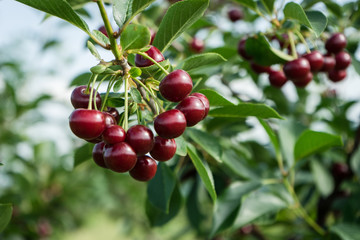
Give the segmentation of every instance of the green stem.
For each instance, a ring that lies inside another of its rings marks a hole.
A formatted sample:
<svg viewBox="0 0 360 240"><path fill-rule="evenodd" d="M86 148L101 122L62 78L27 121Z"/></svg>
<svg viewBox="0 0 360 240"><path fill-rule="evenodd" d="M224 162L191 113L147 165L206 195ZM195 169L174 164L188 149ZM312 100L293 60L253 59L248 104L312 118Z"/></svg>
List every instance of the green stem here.
<svg viewBox="0 0 360 240"><path fill-rule="evenodd" d="M92 105L91 105L93 97L95 82L96 84L96 80L98 76L98 74L92 74L90 79L92 79L92 85L89 98L88 109L90 110L92 109ZM96 109L96 104L95 107Z"/></svg>
<svg viewBox="0 0 360 240"><path fill-rule="evenodd" d="M297 29L295 32L296 34L304 45L305 45L307 53L310 53L311 51L306 41L302 35Z"/></svg>
<svg viewBox="0 0 360 240"><path fill-rule="evenodd" d="M102 83L109 75L105 75L100 81L95 91L94 95L96 96L97 93L99 88ZM98 110L97 107L96 102L96 98L95 96L93 102L96 110ZM102 109L101 110L102 112Z"/></svg>
<svg viewBox="0 0 360 240"><path fill-rule="evenodd" d="M100 46L105 49L110 50L111 49L109 45L104 45L99 41L95 38L95 35L94 37L91 33L90 36L89 34L90 38Z"/></svg>
<svg viewBox="0 0 360 240"><path fill-rule="evenodd" d="M111 89L115 82L115 78L117 77L113 76L110 80L108 86L106 94L104 98L103 105L102 103L101 111L103 111L105 107L109 93Z"/></svg>
<svg viewBox="0 0 360 240"><path fill-rule="evenodd" d="M170 73L157 62L155 60L145 53L141 52L137 51L139 52L135 52L135 53L140 55L151 61L157 66L167 75Z"/></svg>
<svg viewBox="0 0 360 240"><path fill-rule="evenodd" d="M128 129L128 107L129 109L128 102L128 96L129 80L129 75L125 75L124 77L125 83L125 102L124 117L124 121L123 128L126 132Z"/></svg>
<svg viewBox="0 0 360 240"><path fill-rule="evenodd" d="M158 99L148 87L141 81L135 78L131 78L135 81L145 89L155 101L157 106L158 106L163 112L164 110L161 105L158 101ZM157 108L157 114L159 114L159 110Z"/></svg>
<svg viewBox="0 0 360 240"><path fill-rule="evenodd" d="M97 3L98 6L104 23L108 36L110 41L111 49L116 59L119 60L121 59L122 55L117 44L116 40L113 35L115 35L112 33L114 33L108 17L102 0L98 0Z"/></svg>
<svg viewBox="0 0 360 240"><path fill-rule="evenodd" d="M288 34L291 48L292 54L293 57L297 59L298 58L296 50L295 43L293 35L294 34L290 31L288 31Z"/></svg>

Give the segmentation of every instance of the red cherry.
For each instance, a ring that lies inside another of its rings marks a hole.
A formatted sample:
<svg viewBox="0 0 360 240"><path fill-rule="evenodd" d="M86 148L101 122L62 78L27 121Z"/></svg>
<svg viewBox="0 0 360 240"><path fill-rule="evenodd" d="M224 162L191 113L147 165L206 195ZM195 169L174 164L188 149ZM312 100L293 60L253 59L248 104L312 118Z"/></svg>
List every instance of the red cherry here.
<svg viewBox="0 0 360 240"><path fill-rule="evenodd" d="M154 144L154 136L151 130L145 126L141 125L136 125L128 129L126 136L126 141L134 150L137 154L138 155L143 155L151 151L152 148Z"/></svg>
<svg viewBox="0 0 360 240"><path fill-rule="evenodd" d="M149 50L145 52L147 54L157 62L161 62L165 60L164 57L160 51L160 50L153 46L151 46ZM150 60L142 56L137 54L135 58L135 65L138 67L147 67L153 65L154 63Z"/></svg>
<svg viewBox="0 0 360 240"><path fill-rule="evenodd" d="M102 135L103 141L107 144L113 144L125 141L126 136L126 132L125 131L121 126L117 125L113 125L106 128Z"/></svg>
<svg viewBox="0 0 360 240"><path fill-rule="evenodd" d="M166 99L173 102L178 102L184 99L184 98L190 94L193 85L192 80L190 76L186 71L179 69L174 71L169 74L160 82L159 89L162 96Z"/></svg>
<svg viewBox="0 0 360 240"><path fill-rule="evenodd" d="M105 128L110 127L110 126L115 125L117 124L115 118L108 113L107 112L103 112L105 121ZM93 143L98 143L102 141L103 141L102 135L101 135L96 138L92 139L87 139L86 141Z"/></svg>
<svg viewBox="0 0 360 240"><path fill-rule="evenodd" d="M106 168L107 168L104 161L104 157L103 156L105 143L103 142L102 142L95 144L95 145L92 152L93 159L96 164L101 167Z"/></svg>
<svg viewBox="0 0 360 240"><path fill-rule="evenodd" d="M246 60L250 60L253 58L246 53L246 48L245 46L247 38L246 37L242 39L241 39L238 44L238 52L241 57Z"/></svg>
<svg viewBox="0 0 360 240"><path fill-rule="evenodd" d="M328 72L328 77L331 81L336 82L343 81L341 80L345 79L347 75L346 70L332 70Z"/></svg>
<svg viewBox="0 0 360 240"><path fill-rule="evenodd" d="M98 31L99 31L105 35L107 38L108 36L108 34L106 30L105 26L100 26L102 27L99 27Z"/></svg>
<svg viewBox="0 0 360 240"><path fill-rule="evenodd" d="M71 102L73 106L75 109L80 108L88 108L89 99L91 88L89 89L89 93L87 94L85 93L87 86L83 85L81 86L79 86L74 89L71 95ZM97 109L100 109L101 107L101 98L99 93L97 91L96 96L96 103ZM92 101L91 105L93 109L94 107L94 105ZM96 94L92 95L95 96L95 95Z"/></svg>
<svg viewBox="0 0 360 240"><path fill-rule="evenodd" d="M176 109L180 110L185 116L186 120L187 126L193 126L195 125L202 120L205 115L205 107L202 101L198 98L194 96L188 96L182 101L177 105Z"/></svg>
<svg viewBox="0 0 360 240"><path fill-rule="evenodd" d="M115 125L116 124L119 122L120 118L120 116L118 110L115 108L109 107L111 108L107 108L106 113L111 114L109 115L113 116L116 121Z"/></svg>
<svg viewBox="0 0 360 240"><path fill-rule="evenodd" d="M186 127L186 119L184 115L181 111L176 109L172 109L160 114L155 118L154 123L154 127L157 134L163 138L170 139L178 137L185 131Z"/></svg>
<svg viewBox="0 0 360 240"><path fill-rule="evenodd" d="M242 11L241 10L237 8L233 8L228 11L228 15L229 19L233 22L235 22L239 20L243 19L244 15Z"/></svg>
<svg viewBox="0 0 360 240"><path fill-rule="evenodd" d="M135 151L132 149L130 145L124 142L120 142L122 143L117 143L113 145L105 146L104 156L104 160L107 167L111 170L117 172L126 172L132 169L135 165L137 160Z"/></svg>
<svg viewBox="0 0 360 240"><path fill-rule="evenodd" d="M286 63L283 68L283 70L287 78L293 80L301 80L307 77L307 76L310 71L310 65L308 60L304 58L300 57L300 58L294 60Z"/></svg>
<svg viewBox="0 0 360 240"><path fill-rule="evenodd" d="M352 60L350 55L346 52L345 51L341 51L335 55L335 69L338 70L343 70L347 68L351 63Z"/></svg>
<svg viewBox="0 0 360 240"><path fill-rule="evenodd" d="M313 78L313 75L310 71L304 78L300 79L293 80L294 85L298 87L302 87L301 88L305 87L310 83Z"/></svg>
<svg viewBox="0 0 360 240"><path fill-rule="evenodd" d="M101 111L94 110L82 109L80 108L73 111L69 118L69 124L72 131L77 137L82 138L86 140L94 139L100 136L105 129L105 122L104 115Z"/></svg>
<svg viewBox="0 0 360 240"><path fill-rule="evenodd" d="M200 93L194 92L196 93L193 93L189 96L194 96L199 98L203 103L205 107L205 114L203 118L204 119L208 114L210 106L209 101L205 95Z"/></svg>
<svg viewBox="0 0 360 240"><path fill-rule="evenodd" d="M271 68L268 66L263 66L258 64L254 62L251 62L250 66L253 71L258 74L265 73L269 73L271 72Z"/></svg>
<svg viewBox="0 0 360 240"><path fill-rule="evenodd" d="M347 43L346 38L342 33L334 33L326 42L325 47L329 53L337 53L341 51L345 48Z"/></svg>
<svg viewBox="0 0 360 240"><path fill-rule="evenodd" d="M330 54L327 54L323 56L324 60L323 67L322 65L321 71L324 72L328 72L333 69L334 69L336 62L334 57Z"/></svg>
<svg viewBox="0 0 360 240"><path fill-rule="evenodd" d="M150 153L151 156L155 159L159 161L165 161L169 160L175 155L177 146L176 147L176 143L174 139L165 139L159 136L156 136L153 148Z"/></svg>
<svg viewBox="0 0 360 240"><path fill-rule="evenodd" d="M150 157L146 156L142 156L138 157L135 167L131 170L130 171L130 175L135 179L139 181L148 181L152 179L155 175L157 170L157 165L155 160Z"/></svg>
<svg viewBox="0 0 360 240"><path fill-rule="evenodd" d="M193 38L190 44L190 48L193 52L198 53L204 52L203 51L205 46L204 45L204 41L200 39L196 38Z"/></svg>
<svg viewBox="0 0 360 240"><path fill-rule="evenodd" d="M316 72L322 69L324 62L324 58L322 54L318 51L313 51L310 53L306 53L308 54L303 55L304 58L308 60L311 68L311 71Z"/></svg>
<svg viewBox="0 0 360 240"><path fill-rule="evenodd" d="M350 177L351 177L351 172L347 164L343 163L333 163L332 168L331 166L331 171L334 178L338 181L342 181Z"/></svg>
<svg viewBox="0 0 360 240"><path fill-rule="evenodd" d="M274 71L274 70L270 72L269 77L270 84L275 87L280 88L287 82L287 79L283 71Z"/></svg>

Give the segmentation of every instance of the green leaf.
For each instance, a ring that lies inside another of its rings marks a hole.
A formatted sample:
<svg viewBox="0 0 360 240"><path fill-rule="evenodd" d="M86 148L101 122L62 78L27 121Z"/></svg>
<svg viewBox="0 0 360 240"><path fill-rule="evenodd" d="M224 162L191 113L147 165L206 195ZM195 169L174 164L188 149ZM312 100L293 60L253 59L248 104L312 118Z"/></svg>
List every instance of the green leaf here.
<svg viewBox="0 0 360 240"><path fill-rule="evenodd" d="M277 137L275 133L271 127L270 128L269 124L262 119L258 118L258 120L265 130L267 134L268 135L276 153L277 157L281 157L281 151L279 142Z"/></svg>
<svg viewBox="0 0 360 240"><path fill-rule="evenodd" d="M169 213L170 200L176 185L176 178L174 174L168 166L165 163L161 162L158 165L156 174L154 178L150 181L147 188L148 200L152 205L165 213Z"/></svg>
<svg viewBox="0 0 360 240"><path fill-rule="evenodd" d="M120 43L123 50L137 50L142 48L150 44L151 36L151 35L147 27L137 24L131 24L126 27L122 33L120 39Z"/></svg>
<svg viewBox="0 0 360 240"><path fill-rule="evenodd" d="M231 227L240 209L243 196L255 190L261 186L261 183L256 181L252 182L234 182L226 189L224 193L219 196L218 200L215 204L213 216L213 220L211 232L209 237L211 238L216 234L221 231L227 229L225 228Z"/></svg>
<svg viewBox="0 0 360 240"><path fill-rule="evenodd" d="M358 148L356 152L355 151L353 155L352 155L350 164L353 171L357 176L360 176L360 148Z"/></svg>
<svg viewBox="0 0 360 240"><path fill-rule="evenodd" d="M92 159L92 152L94 145L95 144L87 143L82 146L76 149L74 153L74 168L84 162Z"/></svg>
<svg viewBox="0 0 360 240"><path fill-rule="evenodd" d="M333 178L330 174L329 172L322 164L315 160L312 160L310 163L311 168L315 183L316 186L319 191L323 197L326 197L330 195L333 191L334 187L334 183Z"/></svg>
<svg viewBox="0 0 360 240"><path fill-rule="evenodd" d="M132 87L131 89L130 87L130 93L131 97L134 101L134 102L138 103L142 103L142 98L140 93L137 88Z"/></svg>
<svg viewBox="0 0 360 240"><path fill-rule="evenodd" d="M264 6L269 14L271 15L273 11L274 5L275 0L261 0L261 2Z"/></svg>
<svg viewBox="0 0 360 240"><path fill-rule="evenodd" d="M218 139L212 135L200 130L196 129L188 129L187 132L190 138L195 142L208 153L218 162L221 163L222 161L221 156L222 158L222 148L220 144L219 143L219 139Z"/></svg>
<svg viewBox="0 0 360 240"><path fill-rule="evenodd" d="M113 0L113 16L116 23L119 27L120 28L122 27L125 22L127 17L127 13L132 4L133 0Z"/></svg>
<svg viewBox="0 0 360 240"><path fill-rule="evenodd" d="M360 240L360 226L352 223L339 223L330 227L330 231L336 234L343 240Z"/></svg>
<svg viewBox="0 0 360 240"><path fill-rule="evenodd" d="M234 0L237 2L242 5L251 9L255 11L257 11L257 5L255 1L251 0Z"/></svg>
<svg viewBox="0 0 360 240"><path fill-rule="evenodd" d="M101 32L97 30L93 30L92 32L92 36L96 39L101 43L104 45L110 45L110 41L108 37Z"/></svg>
<svg viewBox="0 0 360 240"><path fill-rule="evenodd" d="M182 156L186 156L187 154L187 143L183 137L181 136L176 138L175 137L176 147L176 154Z"/></svg>
<svg viewBox="0 0 360 240"><path fill-rule="evenodd" d="M86 85L88 82L91 76L91 73L88 72L80 74L71 81L70 86L75 86Z"/></svg>
<svg viewBox="0 0 360 240"><path fill-rule="evenodd" d="M117 83L116 81L113 87L113 91L116 92L120 91L121 88L123 84L123 81L122 80L118 80Z"/></svg>
<svg viewBox="0 0 360 240"><path fill-rule="evenodd" d="M295 160L299 160L312 154L323 151L329 148L336 146L342 146L343 144L341 138L341 137L327 133L321 132L317 132L309 130L303 132L295 144L294 153Z"/></svg>
<svg viewBox="0 0 360 240"><path fill-rule="evenodd" d="M81 29L90 35L90 32L88 26L84 20L75 12L69 4L69 3L64 0L40 0L42 1L36 0L15 0L17 1L24 4L39 10L50 14L58 17L67 21Z"/></svg>
<svg viewBox="0 0 360 240"><path fill-rule="evenodd" d="M123 107L125 102L123 96L124 98L123 93L109 93L109 95L107 99L106 106L111 107Z"/></svg>
<svg viewBox="0 0 360 240"><path fill-rule="evenodd" d="M162 75L163 74L160 68L154 64L155 65L153 65L146 67L140 67L142 73L141 77L147 79L145 78L153 77L155 78L158 74ZM169 60L165 60L161 62L159 62L160 65L166 69L168 69L170 67L170 63ZM156 79L161 79L157 77Z"/></svg>
<svg viewBox="0 0 360 240"><path fill-rule="evenodd" d="M132 67L129 72L129 73L132 78L136 78L140 76L141 76L142 71L141 70L140 68L136 67Z"/></svg>
<svg viewBox="0 0 360 240"><path fill-rule="evenodd" d="M126 21L128 21L130 20L147 7L153 2L156 0L132 0L132 3L131 8L128 9L127 17Z"/></svg>
<svg viewBox="0 0 360 240"><path fill-rule="evenodd" d="M203 94L208 98L211 107L212 106L234 106L234 104L225 98L217 92L213 90L209 89L201 89L203 90L198 91Z"/></svg>
<svg viewBox="0 0 360 240"><path fill-rule="evenodd" d="M12 216L12 213L13 209L12 204L0 204L0 233L3 232L6 227L10 221Z"/></svg>
<svg viewBox="0 0 360 240"><path fill-rule="evenodd" d="M167 11L161 22L157 33L153 42L153 45L163 52L169 47L174 40L178 37L189 27L194 23L203 15L209 4L209 0L189 0L185 1L181 1L177 3L172 5Z"/></svg>
<svg viewBox="0 0 360 240"><path fill-rule="evenodd" d="M187 148L188 154L201 178L203 183L204 183L205 187L209 193L213 201L216 202L216 197L217 199L212 173L208 167L200 158L194 146L188 143Z"/></svg>
<svg viewBox="0 0 360 240"><path fill-rule="evenodd" d="M94 56L99 60L101 60L101 57L95 46L89 41L87 41L87 46L93 56Z"/></svg>
<svg viewBox="0 0 360 240"><path fill-rule="evenodd" d="M246 166L246 159L242 156L232 150L225 150L222 157L224 167L229 168L230 172L243 179L258 179L258 175L253 172L252 171L250 167Z"/></svg>
<svg viewBox="0 0 360 240"><path fill-rule="evenodd" d="M199 54L189 57L179 64L178 69L182 69L185 71L189 71L203 67L207 67L213 65L218 65L223 63L227 60L226 59L220 55L216 53L202 53L204 54Z"/></svg>
<svg viewBox="0 0 360 240"><path fill-rule="evenodd" d="M218 117L244 117L253 116L261 118L276 118L283 119L275 110L268 106L264 104L244 103L240 103L240 104L233 106L226 106L214 109L209 112L209 116Z"/></svg>
<svg viewBox="0 0 360 240"><path fill-rule="evenodd" d="M328 21L327 18L322 12L318 11L307 11L305 12L310 22L312 30L314 31L316 36L318 37L325 29Z"/></svg>

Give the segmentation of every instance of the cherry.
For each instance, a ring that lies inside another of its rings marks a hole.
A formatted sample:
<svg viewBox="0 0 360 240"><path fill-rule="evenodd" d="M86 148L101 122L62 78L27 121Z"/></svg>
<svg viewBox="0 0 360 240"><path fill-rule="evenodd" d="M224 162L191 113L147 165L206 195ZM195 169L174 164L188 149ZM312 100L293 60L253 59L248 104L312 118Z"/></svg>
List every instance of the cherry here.
<svg viewBox="0 0 360 240"><path fill-rule="evenodd" d="M193 52L198 53L204 52L203 51L205 46L204 45L204 41L200 39L194 37L190 43L190 48Z"/></svg>
<svg viewBox="0 0 360 240"><path fill-rule="evenodd" d="M254 62L251 62L250 66L253 71L258 74L265 73L269 73L271 72L271 68L268 66L263 66L258 64Z"/></svg>
<svg viewBox="0 0 360 240"><path fill-rule="evenodd" d="M332 168L331 166L331 171L334 178L336 180L339 182L340 182L350 177L351 177L351 172L347 164L343 163L333 163Z"/></svg>
<svg viewBox="0 0 360 240"><path fill-rule="evenodd" d="M159 89L162 96L166 99L173 102L178 102L182 100L187 96L190 94L193 85L192 80L190 76L186 71L179 69L172 72L165 77L161 82L159 86Z"/></svg>
<svg viewBox="0 0 360 240"><path fill-rule="evenodd" d="M105 35L107 38L108 36L108 34L106 30L105 26L100 26L102 27L99 27L98 31L99 31Z"/></svg>
<svg viewBox="0 0 360 240"><path fill-rule="evenodd" d="M335 33L326 41L325 46L325 47L329 53L337 53L343 50L345 47L347 43L346 38L342 33Z"/></svg>
<svg viewBox="0 0 360 240"><path fill-rule="evenodd" d="M165 139L159 136L156 136L155 139L153 148L150 153L151 156L155 159L159 161L165 161L169 160L175 155L177 146L176 147L176 143L174 139Z"/></svg>
<svg viewBox="0 0 360 240"><path fill-rule="evenodd" d="M96 144L95 145L92 152L93 159L96 164L101 167L106 168L107 168L104 161L104 157L103 156L105 143L104 142L100 142Z"/></svg>
<svg viewBox="0 0 360 240"><path fill-rule="evenodd" d="M346 79L347 74L345 70L332 70L328 72L328 77L331 81L336 82L338 82L344 79L345 77Z"/></svg>
<svg viewBox="0 0 360 240"><path fill-rule="evenodd" d="M202 120L205 115L205 107L202 101L198 98L194 96L188 96L182 101L177 105L176 109L180 110L184 115L186 119L187 126L193 126L195 125Z"/></svg>
<svg viewBox="0 0 360 240"><path fill-rule="evenodd" d="M269 74L269 80L271 85L275 87L281 88L287 81L287 79L283 71L278 71L272 70Z"/></svg>
<svg viewBox="0 0 360 240"><path fill-rule="evenodd" d="M184 115L181 111L176 109L172 109L160 114L155 118L154 123L154 127L157 134L163 138L170 139L178 137L185 131L186 127L186 119Z"/></svg>
<svg viewBox="0 0 360 240"><path fill-rule="evenodd" d="M300 58L294 60L286 63L283 68L283 70L287 78L293 80L297 80L297 79L301 80L308 76L307 75L310 71L310 65L308 60L304 58L300 57Z"/></svg>
<svg viewBox="0 0 360 240"><path fill-rule="evenodd" d="M130 175L135 179L139 181L148 181L152 179L155 175L157 170L157 165L155 160L150 157L146 156L141 156L137 158L137 160L136 164L134 168L129 171Z"/></svg>
<svg viewBox="0 0 360 240"><path fill-rule="evenodd" d="M308 72L308 73L304 78L300 79L293 80L294 85L298 87L302 87L302 88L306 86L310 83L313 78L313 74L310 72Z"/></svg>
<svg viewBox="0 0 360 240"><path fill-rule="evenodd" d="M205 114L203 118L204 119L207 115L209 111L210 106L209 101L205 95L200 93L194 92L196 93L193 93L189 96L194 96L199 98L203 103L205 107Z"/></svg>
<svg viewBox="0 0 360 240"><path fill-rule="evenodd" d="M89 98L91 89L90 87L89 92L87 95L86 90L87 86L84 85L76 87L72 92L71 97L71 102L73 106L75 109L80 108L88 108ZM101 107L101 98L99 93L97 91L96 96L96 105L99 110ZM93 99L91 105L93 109L94 108ZM96 94L92 95L95 96L95 95Z"/></svg>
<svg viewBox="0 0 360 240"><path fill-rule="evenodd" d="M72 131L77 137L82 138L86 140L94 139L100 136L105 129L105 120L104 115L102 112L95 110L91 110L79 108L73 111L69 118L69 124Z"/></svg>
<svg viewBox="0 0 360 240"><path fill-rule="evenodd" d="M145 126L141 125L135 125L128 129L126 136L126 141L134 150L137 154L138 155L143 155L151 151L152 148L154 144L154 136L151 130Z"/></svg>
<svg viewBox="0 0 360 240"><path fill-rule="evenodd" d="M323 65L321 69L322 72L328 72L333 69L334 69L336 62L334 57L330 54L327 54L323 56L324 60Z"/></svg>
<svg viewBox="0 0 360 240"><path fill-rule="evenodd" d="M119 122L120 118L120 116L118 110L115 108L110 107L110 108L108 107L106 111L106 113L111 114L109 115L113 116L116 121L116 122L115 124Z"/></svg>
<svg viewBox="0 0 360 240"><path fill-rule="evenodd" d="M239 20L243 19L244 16L242 11L241 10L237 8L233 8L228 11L228 15L229 19L233 22L235 22Z"/></svg>
<svg viewBox="0 0 360 240"><path fill-rule="evenodd" d="M238 44L238 52L241 57L246 60L250 60L253 58L246 53L246 48L245 46L247 38L244 38L240 40Z"/></svg>
<svg viewBox="0 0 360 240"><path fill-rule="evenodd" d="M102 134L102 138L105 143L108 144L113 144L125 141L126 136L126 132L125 131L121 126L117 125L113 125L108 127L107 127Z"/></svg>
<svg viewBox="0 0 360 240"><path fill-rule="evenodd" d="M110 146L105 145L104 158L105 163L108 168L113 171L118 172L126 172L130 170L135 166L137 158L136 159L136 154L135 152L130 145L125 142L120 142L122 143L117 143L113 145L108 145Z"/></svg>
<svg viewBox="0 0 360 240"><path fill-rule="evenodd" d="M151 46L149 50L145 52L148 56L152 58L157 62L161 62L165 60L164 57L160 51L160 50L153 46ZM154 63L150 60L142 56L137 54L135 57L135 65L138 67L147 67L153 65Z"/></svg>
<svg viewBox="0 0 360 240"><path fill-rule="evenodd" d="M313 51L311 52L304 55L303 54L303 58L307 59L309 62L311 69L311 71L316 72L322 69L324 62L324 58L322 54L318 51Z"/></svg>
<svg viewBox="0 0 360 240"><path fill-rule="evenodd" d="M341 51L335 55L335 69L338 70L343 70L347 68L351 63L352 60L350 55L346 52L345 51Z"/></svg>
<svg viewBox="0 0 360 240"><path fill-rule="evenodd" d="M103 112L105 121L105 128L109 127L113 125L116 125L117 124L115 118L108 113L107 112ZM87 139L86 141L93 143L98 143L102 141L103 141L102 135L99 136L93 139Z"/></svg>

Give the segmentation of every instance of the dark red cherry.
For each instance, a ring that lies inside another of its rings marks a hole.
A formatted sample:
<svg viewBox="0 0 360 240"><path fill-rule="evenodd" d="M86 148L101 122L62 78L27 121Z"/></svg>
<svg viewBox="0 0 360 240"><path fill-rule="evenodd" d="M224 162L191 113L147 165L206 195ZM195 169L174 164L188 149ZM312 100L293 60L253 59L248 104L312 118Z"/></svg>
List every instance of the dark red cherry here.
<svg viewBox="0 0 360 240"><path fill-rule="evenodd" d="M134 168L130 170L130 175L135 179L139 181L148 181L152 179L155 175L157 170L157 164L155 160L150 157L146 156L141 156L137 158L137 160L136 164Z"/></svg>
<svg viewBox="0 0 360 240"><path fill-rule="evenodd" d="M244 15L242 11L241 10L237 8L233 8L228 11L228 15L229 19L233 22L235 22L239 20L243 19Z"/></svg>
<svg viewBox="0 0 360 240"><path fill-rule="evenodd" d="M146 54L152 58L157 62L161 62L165 60L164 57L160 51L160 50L153 46L151 46L149 50L145 52ZM135 65L138 67L147 67L153 65L154 63L150 60L142 56L137 54L135 58Z"/></svg>
<svg viewBox="0 0 360 240"><path fill-rule="evenodd" d="M150 153L151 156L155 159L159 161L167 161L169 160L175 155L177 146L175 140L173 139L165 139L159 136L156 136L153 148Z"/></svg>
<svg viewBox="0 0 360 240"><path fill-rule="evenodd" d="M189 96L182 100L175 108L179 110L185 115L187 126L193 126L195 125L203 119L205 115L205 107L202 101L198 98L194 96Z"/></svg>
<svg viewBox="0 0 360 240"><path fill-rule="evenodd" d="M107 168L105 164L103 156L105 143L104 142L100 142L96 144L95 143L92 153L93 159L96 164L101 167L106 168Z"/></svg>
<svg viewBox="0 0 360 240"><path fill-rule="evenodd" d="M189 96L194 96L199 98L203 103L205 107L205 114L203 120L208 114L210 106L209 101L205 95L200 93L194 92L196 93L193 93Z"/></svg>
<svg viewBox="0 0 360 240"><path fill-rule="evenodd" d="M310 71L304 78L300 79L293 80L294 85L298 87L304 88L305 87L310 83L313 78L313 75Z"/></svg>
<svg viewBox="0 0 360 240"><path fill-rule="evenodd" d="M271 85L275 87L280 88L287 82L287 79L283 71L276 71L274 70L269 73L269 80Z"/></svg>
<svg viewBox="0 0 360 240"><path fill-rule="evenodd" d="M335 54L341 51L345 48L347 43L346 38L342 33L334 33L326 42L325 47L329 53L335 53Z"/></svg>
<svg viewBox="0 0 360 240"><path fill-rule="evenodd" d="M141 125L135 125L128 129L126 136L126 141L134 150L137 154L138 155L143 155L151 151L152 148L154 143L154 136L151 130L145 126Z"/></svg>
<svg viewBox="0 0 360 240"><path fill-rule="evenodd" d="M343 163L333 163L332 167L331 168L331 172L336 181L342 181L350 177L351 177L351 172L347 164Z"/></svg>
<svg viewBox="0 0 360 240"><path fill-rule="evenodd" d="M194 37L191 42L190 44L190 48L193 52L198 53L199 53L203 52L205 45L204 46L204 41L200 39Z"/></svg>
<svg viewBox="0 0 360 240"><path fill-rule="evenodd" d="M246 53L246 48L245 46L247 38L244 38L240 40L238 44L238 52L241 57L246 60L250 60L253 58Z"/></svg>
<svg viewBox="0 0 360 240"><path fill-rule="evenodd" d="M157 134L163 138L170 139L178 137L185 131L186 127L186 119L184 115L181 111L176 109L172 109L160 114L155 118L154 123L154 127Z"/></svg>
<svg viewBox="0 0 360 240"><path fill-rule="evenodd" d="M301 80L308 76L308 74L310 71L310 65L308 60L304 58L300 57L300 58L294 60L286 63L283 68L283 70L285 74L286 77L291 80L297 80L297 79Z"/></svg>
<svg viewBox="0 0 360 240"><path fill-rule="evenodd" d="M109 107L111 108L107 108L106 113L111 114L109 115L113 116L116 121L115 125L116 124L119 122L120 118L120 116L118 110L115 108Z"/></svg>
<svg viewBox="0 0 360 240"><path fill-rule="evenodd" d="M105 120L104 115L101 111L94 110L82 109L80 108L73 111L69 118L69 124L72 131L77 137L82 138L86 140L94 139L100 136L105 129Z"/></svg>
<svg viewBox="0 0 360 240"><path fill-rule="evenodd" d="M125 131L121 126L117 125L113 125L108 127L107 127L102 134L103 141L107 144L112 144L119 143L125 141L126 136L126 132Z"/></svg>
<svg viewBox="0 0 360 240"><path fill-rule="evenodd" d="M108 36L105 26L100 26L102 27L99 27L98 31L99 31L105 35L107 38Z"/></svg>
<svg viewBox="0 0 360 240"><path fill-rule="evenodd" d="M329 71L334 69L336 62L334 57L331 54L327 54L323 56L324 60L323 65L321 69L322 72L329 72Z"/></svg>
<svg viewBox="0 0 360 240"><path fill-rule="evenodd" d="M135 166L137 158L136 155L135 151L132 149L130 145L125 142L120 142L122 143L117 143L113 145L105 146L104 156L104 160L107 167L111 170L117 172L126 172L130 170Z"/></svg>
<svg viewBox="0 0 360 240"><path fill-rule="evenodd" d="M336 82L342 81L342 80L346 78L347 75L346 70L334 70L336 69L329 71L328 73L328 77L331 81Z"/></svg>
<svg viewBox="0 0 360 240"><path fill-rule="evenodd" d="M103 112L105 121L105 128L110 127L110 126L115 125L117 124L115 118L106 112ZM103 141L102 135L98 136L97 138L93 139L87 139L86 141L93 143L98 143L102 141Z"/></svg>
<svg viewBox="0 0 360 240"><path fill-rule="evenodd" d="M352 60L350 55L346 52L345 51L341 51L335 55L335 69L338 70L343 70L347 68L351 63Z"/></svg>
<svg viewBox="0 0 360 240"><path fill-rule="evenodd" d="M263 66L258 64L254 62L251 62L250 66L253 71L258 74L265 73L269 73L271 72L271 68L268 66Z"/></svg>
<svg viewBox="0 0 360 240"><path fill-rule="evenodd" d="M316 72L321 70L323 66L324 62L324 58L322 54L318 51L313 51L310 53L306 53L308 54L303 55L304 58L308 60L311 68L311 71Z"/></svg>
<svg viewBox="0 0 360 240"><path fill-rule="evenodd" d="M90 88L88 93L86 93L86 90L87 86L83 85L81 86L79 86L74 89L71 95L71 102L73 106L75 109L80 108L88 108L89 99L90 95L91 88ZM99 93L97 91L96 98L96 103L97 109L100 109L101 107L101 98ZM93 109L94 107L94 105L92 101L91 105ZM92 95L95 96L95 95L96 94Z"/></svg>
<svg viewBox="0 0 360 240"><path fill-rule="evenodd" d="M178 102L182 100L187 96L189 95L192 89L193 85L192 80L190 76L186 71L179 69L174 71L169 74L160 82L159 89L162 96L166 99L173 102Z"/></svg>

